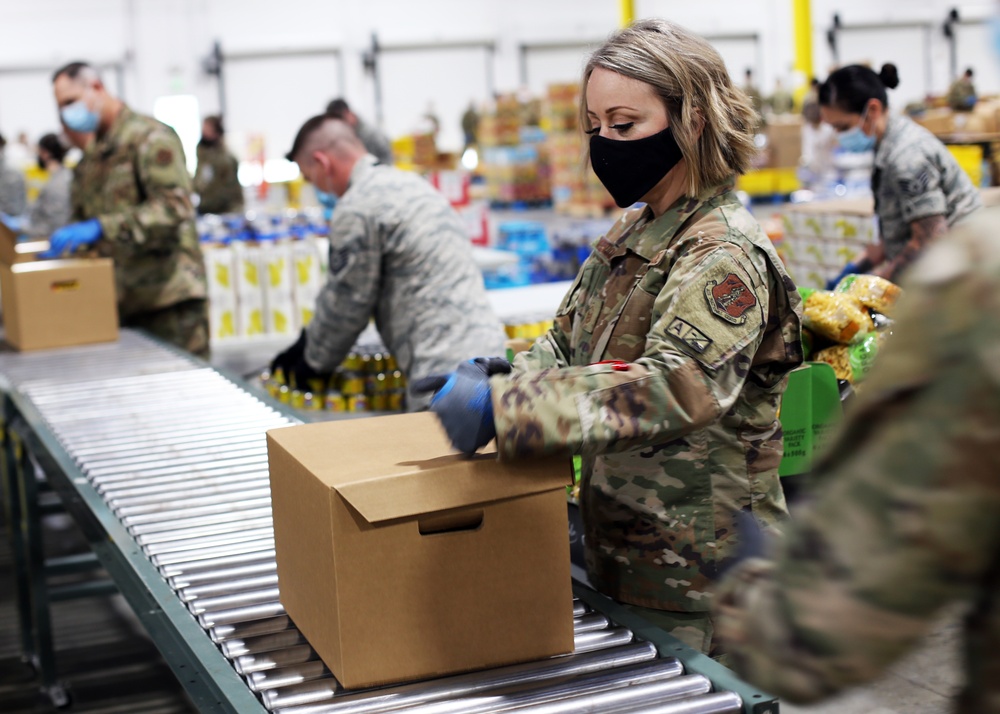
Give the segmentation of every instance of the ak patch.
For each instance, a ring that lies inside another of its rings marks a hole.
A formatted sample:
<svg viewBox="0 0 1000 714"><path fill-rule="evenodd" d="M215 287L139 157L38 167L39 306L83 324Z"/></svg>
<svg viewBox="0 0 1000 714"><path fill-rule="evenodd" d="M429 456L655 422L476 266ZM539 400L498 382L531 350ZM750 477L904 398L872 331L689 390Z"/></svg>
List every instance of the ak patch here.
<svg viewBox="0 0 1000 714"><path fill-rule="evenodd" d="M156 152L155 159L156 164L162 167L166 167L171 165L173 161L173 151L167 148L161 148Z"/></svg>
<svg viewBox="0 0 1000 714"><path fill-rule="evenodd" d="M736 325L741 325L746 323L746 311L757 305L757 299L753 292L740 277L734 273L730 273L720 282L709 279L704 290L709 308L714 315Z"/></svg>
<svg viewBox="0 0 1000 714"><path fill-rule="evenodd" d="M679 317L675 317L668 326L667 332L700 354L704 353L712 344L712 340L694 326Z"/></svg>

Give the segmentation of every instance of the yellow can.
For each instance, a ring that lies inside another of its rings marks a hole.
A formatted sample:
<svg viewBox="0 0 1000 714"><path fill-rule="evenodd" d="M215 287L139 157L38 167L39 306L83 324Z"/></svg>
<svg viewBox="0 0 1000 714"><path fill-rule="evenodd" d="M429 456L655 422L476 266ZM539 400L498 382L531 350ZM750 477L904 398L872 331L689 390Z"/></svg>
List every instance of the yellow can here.
<svg viewBox="0 0 1000 714"><path fill-rule="evenodd" d="M305 404L305 395L306 393L298 389L292 389L290 392L290 405L296 409L303 409Z"/></svg>
<svg viewBox="0 0 1000 714"><path fill-rule="evenodd" d="M332 412L343 412L347 411L347 403L345 397L341 392L334 390L330 390L326 392L324 405L326 410Z"/></svg>
<svg viewBox="0 0 1000 714"><path fill-rule="evenodd" d="M358 394L351 394L346 397L346 411L351 412L361 412L368 411L369 408L367 396L363 393Z"/></svg>
<svg viewBox="0 0 1000 714"><path fill-rule="evenodd" d="M392 390L387 396L388 400L387 405L387 411L400 412L404 410L405 400L405 390Z"/></svg>
<svg viewBox="0 0 1000 714"><path fill-rule="evenodd" d="M305 392L303 395L303 409L307 411L319 411L323 409L323 401L311 392Z"/></svg>
<svg viewBox="0 0 1000 714"><path fill-rule="evenodd" d="M368 402L372 411L387 411L389 403L389 395L384 392L374 393Z"/></svg>
<svg viewBox="0 0 1000 714"><path fill-rule="evenodd" d="M362 359L360 354L354 352L350 352L343 362L341 366L344 371L351 372L360 371L363 367Z"/></svg>
<svg viewBox="0 0 1000 714"><path fill-rule="evenodd" d="M277 397L280 402L285 404L289 404L291 400L291 391L287 385L280 385L279 390L278 397Z"/></svg>
<svg viewBox="0 0 1000 714"><path fill-rule="evenodd" d="M341 391L346 395L364 394L365 390L365 380L364 376L358 373L351 373L349 374L344 374L341 385Z"/></svg>

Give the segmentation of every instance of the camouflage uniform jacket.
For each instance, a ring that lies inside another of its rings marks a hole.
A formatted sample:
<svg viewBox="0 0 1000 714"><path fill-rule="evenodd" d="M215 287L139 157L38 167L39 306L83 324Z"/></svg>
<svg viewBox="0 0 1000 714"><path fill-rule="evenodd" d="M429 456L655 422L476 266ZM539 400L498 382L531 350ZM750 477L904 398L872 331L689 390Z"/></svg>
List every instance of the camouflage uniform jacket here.
<svg viewBox="0 0 1000 714"><path fill-rule="evenodd" d="M734 195L731 181L696 198L683 198L657 219L648 208L630 210L596 246L561 305L551 331L515 360L515 374L491 378L499 453L506 459L569 451L583 454L581 493L589 578L603 593L627 603L673 611L703 611L708 609L708 587L719 564L733 553L732 513L749 508L765 523L782 520L787 511L776 471L782 454L782 436L776 413L790 371L802 362L798 295L767 237Z"/></svg>
<svg viewBox="0 0 1000 714"><path fill-rule="evenodd" d="M941 141L928 131L904 116L890 114L887 129L876 149L872 184L886 261L895 260L911 240L911 222L936 215L945 216L949 227L981 207L979 192Z"/></svg>
<svg viewBox="0 0 1000 714"><path fill-rule="evenodd" d="M206 297L206 281L190 197L191 181L186 168L182 146L175 132L164 124L124 107L107 132L93 140L75 171L72 189L73 217L77 221L95 218L101 222L104 236L96 245L98 255L114 258L120 317L124 319L132 315L161 309L190 299Z"/></svg>
<svg viewBox="0 0 1000 714"><path fill-rule="evenodd" d="M244 204L243 191L238 179L238 161L221 142L214 146L199 145L197 149L197 167L193 183L194 190L200 197L198 211L202 214L221 214L242 211Z"/></svg>
<svg viewBox="0 0 1000 714"><path fill-rule="evenodd" d="M41 189L37 198L31 207L28 224L25 228L25 233L33 237L46 238L51 235L54 230L67 224L70 220L71 208L70 195L72 179L72 170L61 166L56 171L50 174L48 179Z"/></svg>
<svg viewBox="0 0 1000 714"><path fill-rule="evenodd" d="M358 117L358 121L355 131L368 153L374 155L382 165L393 166L393 156L390 142L386 136L378 128L367 123Z"/></svg>
<svg viewBox="0 0 1000 714"><path fill-rule="evenodd" d="M329 278L318 297L314 316L307 329L306 359L313 368L327 372L340 364L372 317L387 348L394 355L410 383L419 378L453 371L461 361L478 356L504 355L505 334L488 301L482 275L473 262L470 242L461 220L442 195L418 175L391 167L375 165L375 157L366 156L353 169L349 188L338 202L330 224ZM426 405L430 397L408 393L408 408L415 410Z"/></svg>
<svg viewBox="0 0 1000 714"><path fill-rule="evenodd" d="M829 455L816 469L821 485L812 502L798 511L771 561L750 560L736 567L720 585L716 600L716 631L731 657L730 666L760 687L795 701L812 701L878 676L928 632L944 604L963 601L972 605L965 622L967 683L956 709L963 714L1000 713L1000 320L1000 247L995 234L1000 212L990 208L938 241L910 271L894 332Z"/></svg>
<svg viewBox="0 0 1000 714"><path fill-rule="evenodd" d="M947 102L950 108L957 111L971 111L975 105L977 96L975 87L971 80L961 77L953 82L950 86L947 95Z"/></svg>
<svg viewBox="0 0 1000 714"><path fill-rule="evenodd" d="M20 216L25 212L27 203L26 192L26 185L24 176L20 171L6 164L3 150L0 150L0 212L13 216Z"/></svg>

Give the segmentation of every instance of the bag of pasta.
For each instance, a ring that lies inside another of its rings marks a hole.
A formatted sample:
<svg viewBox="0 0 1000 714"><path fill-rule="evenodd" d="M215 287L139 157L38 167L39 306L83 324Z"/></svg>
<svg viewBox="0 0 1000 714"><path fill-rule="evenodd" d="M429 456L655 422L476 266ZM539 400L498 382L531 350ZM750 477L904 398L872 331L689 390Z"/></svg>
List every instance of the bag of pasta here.
<svg viewBox="0 0 1000 714"><path fill-rule="evenodd" d="M879 350L881 338L877 333L869 333L855 345L837 345L821 350L815 354L813 360L830 364L833 368L838 379L843 379L855 384L863 380L871 369Z"/></svg>
<svg viewBox="0 0 1000 714"><path fill-rule="evenodd" d="M804 303L803 314L804 323L810 330L835 342L845 344L853 341L874 330L874 324L868 312L856 297L847 294L818 290L808 296Z"/></svg>
<svg viewBox="0 0 1000 714"><path fill-rule="evenodd" d="M877 312L888 316L892 316L893 309L901 294L901 289L889 280L874 275L852 274L844 277L836 286L835 292L854 296L866 307Z"/></svg>

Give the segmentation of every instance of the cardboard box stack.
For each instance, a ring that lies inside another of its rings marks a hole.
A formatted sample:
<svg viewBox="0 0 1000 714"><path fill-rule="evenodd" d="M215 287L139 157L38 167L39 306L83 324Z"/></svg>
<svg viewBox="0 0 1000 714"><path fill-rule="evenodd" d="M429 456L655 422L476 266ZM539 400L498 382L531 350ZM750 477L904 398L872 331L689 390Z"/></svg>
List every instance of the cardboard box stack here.
<svg viewBox="0 0 1000 714"><path fill-rule="evenodd" d="M432 677L569 653L574 646L565 487L570 483L570 462L563 459L523 462L513 467L498 461L494 452L467 459L452 452L436 418L428 412L386 417L312 424L268 431L268 448L276 551L281 602L294 622L344 687L357 688Z"/></svg>
<svg viewBox="0 0 1000 714"><path fill-rule="evenodd" d="M547 142L551 167L552 199L555 210L561 213L581 217L599 217L616 208L613 200L585 160L585 138L579 125L578 108L580 86L575 83L549 85L543 107L543 125L548 135Z"/></svg>
<svg viewBox="0 0 1000 714"><path fill-rule="evenodd" d="M19 351L26 351L112 341L118 339L118 316L113 261L109 259L87 259L79 258L45 261L37 260L38 254L48 248L47 241L19 243L15 234L0 223L0 303L2 307L6 341Z"/></svg>
<svg viewBox="0 0 1000 714"><path fill-rule="evenodd" d="M522 104L515 95L502 95L497 99L493 111L484 112L480 120L478 136L482 151L482 171L486 182L488 199L493 203L506 205L521 203L536 204L551 201L551 189L547 150L542 133L537 127L528 123L532 119L533 105L529 103Z"/></svg>
<svg viewBox="0 0 1000 714"><path fill-rule="evenodd" d="M797 286L823 288L829 280L838 275L846 264L861 257L866 247L877 240L873 203L871 199L824 201L790 205L781 217L785 235L778 251Z"/></svg>

